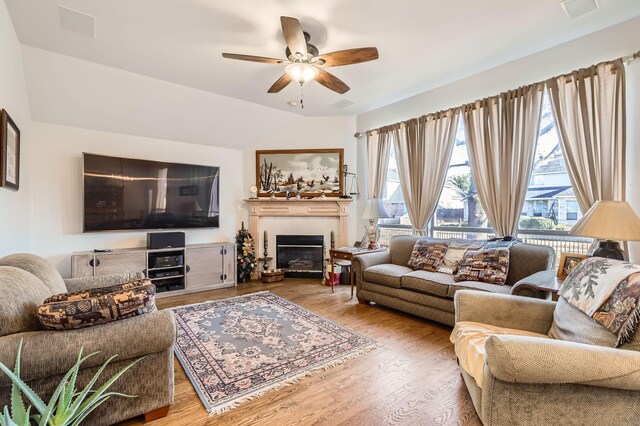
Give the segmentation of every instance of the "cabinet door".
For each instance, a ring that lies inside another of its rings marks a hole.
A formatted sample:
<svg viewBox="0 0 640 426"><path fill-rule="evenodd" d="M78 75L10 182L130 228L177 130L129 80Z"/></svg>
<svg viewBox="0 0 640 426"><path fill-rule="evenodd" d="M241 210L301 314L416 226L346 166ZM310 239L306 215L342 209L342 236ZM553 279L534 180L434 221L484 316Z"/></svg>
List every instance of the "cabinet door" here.
<svg viewBox="0 0 640 426"><path fill-rule="evenodd" d="M77 255L72 255L71 260L71 268L72 278L80 278L93 277L94 271L93 263L94 255L92 254L79 254Z"/></svg>
<svg viewBox="0 0 640 426"><path fill-rule="evenodd" d="M95 275L98 276L102 275L119 274L138 272L142 272L146 270L146 258L145 251L128 251L126 252L100 253L95 255L95 261L96 265L95 270Z"/></svg>
<svg viewBox="0 0 640 426"><path fill-rule="evenodd" d="M236 269L237 265L236 244L229 244L224 246L225 251L224 254L224 283L236 284Z"/></svg>
<svg viewBox="0 0 640 426"><path fill-rule="evenodd" d="M206 247L186 248L187 275L186 284L187 290L202 289L220 284L224 282L223 273L224 275L222 246L215 246L211 247Z"/></svg>

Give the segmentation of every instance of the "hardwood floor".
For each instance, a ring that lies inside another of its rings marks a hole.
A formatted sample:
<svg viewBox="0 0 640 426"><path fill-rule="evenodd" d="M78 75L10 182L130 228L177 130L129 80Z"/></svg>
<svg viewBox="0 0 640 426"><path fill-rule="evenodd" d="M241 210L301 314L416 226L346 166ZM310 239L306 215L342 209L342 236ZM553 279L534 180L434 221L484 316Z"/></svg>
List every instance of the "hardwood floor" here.
<svg viewBox="0 0 640 426"><path fill-rule="evenodd" d="M316 280L287 279L283 282L270 284L255 282L241 284L237 287L158 300L159 309L223 298L259 291L267 290L365 335L381 343L383 347L331 369L317 373L283 389L268 393L224 414L210 418L179 363L175 360L175 399L168 416L150 423L154 426L173 425L328 425L481 425L458 370L449 336L449 327L376 305L364 306L351 299L348 285L336 287L335 294ZM144 424L142 417L120 424L124 426Z"/></svg>

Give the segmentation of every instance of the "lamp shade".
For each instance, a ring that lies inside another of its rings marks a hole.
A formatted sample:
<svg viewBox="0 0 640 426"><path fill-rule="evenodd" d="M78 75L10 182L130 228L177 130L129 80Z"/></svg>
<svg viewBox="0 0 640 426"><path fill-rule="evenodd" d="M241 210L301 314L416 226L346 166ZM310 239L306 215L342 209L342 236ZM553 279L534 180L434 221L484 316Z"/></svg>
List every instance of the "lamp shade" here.
<svg viewBox="0 0 640 426"><path fill-rule="evenodd" d="M573 227L570 232L571 235L586 236L596 238L602 240L627 241L640 241L640 220L627 201L597 201Z"/></svg>
<svg viewBox="0 0 640 426"><path fill-rule="evenodd" d="M379 198L376 198L367 200L366 207L361 219L369 219L388 218L390 217L385 208L383 200Z"/></svg>

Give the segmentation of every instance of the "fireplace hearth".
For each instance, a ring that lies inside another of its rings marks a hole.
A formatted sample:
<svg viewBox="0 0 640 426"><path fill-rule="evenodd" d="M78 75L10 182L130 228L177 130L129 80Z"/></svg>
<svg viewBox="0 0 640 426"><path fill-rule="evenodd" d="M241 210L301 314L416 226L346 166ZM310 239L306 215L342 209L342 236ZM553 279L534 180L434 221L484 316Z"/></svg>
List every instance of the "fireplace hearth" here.
<svg viewBox="0 0 640 426"><path fill-rule="evenodd" d="M276 267L281 268L285 270L285 276L291 277L322 278L323 274L324 258L324 237L321 235L276 235Z"/></svg>

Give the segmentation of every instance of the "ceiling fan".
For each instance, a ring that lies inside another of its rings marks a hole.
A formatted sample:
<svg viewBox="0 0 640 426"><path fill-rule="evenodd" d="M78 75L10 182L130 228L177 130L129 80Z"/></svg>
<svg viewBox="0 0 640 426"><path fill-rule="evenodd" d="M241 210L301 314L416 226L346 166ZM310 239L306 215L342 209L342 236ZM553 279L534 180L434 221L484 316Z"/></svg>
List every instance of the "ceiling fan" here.
<svg viewBox="0 0 640 426"><path fill-rule="evenodd" d="M310 35L303 31L299 21L293 17L280 16L283 33L287 44L285 55L288 59L278 59L266 57L228 53L221 53L224 58L273 64L286 64L285 73L269 88L268 93L276 93L280 91L293 81L303 84L314 79L324 86L340 94L345 93L351 89L343 81L321 68L354 64L378 59L378 52L375 47L357 48L338 51L320 55L318 49L310 43Z"/></svg>

